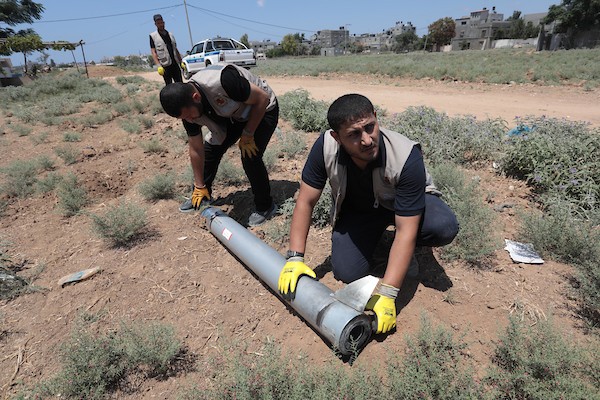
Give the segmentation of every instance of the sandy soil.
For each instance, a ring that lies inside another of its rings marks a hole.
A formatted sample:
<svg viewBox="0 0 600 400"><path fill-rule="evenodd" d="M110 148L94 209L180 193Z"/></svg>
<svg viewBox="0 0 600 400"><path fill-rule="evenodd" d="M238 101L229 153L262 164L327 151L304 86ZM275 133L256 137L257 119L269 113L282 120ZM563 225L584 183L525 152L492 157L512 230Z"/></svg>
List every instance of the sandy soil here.
<svg viewBox="0 0 600 400"><path fill-rule="evenodd" d="M92 197L87 211L97 213L125 199L146 206L152 233L128 249L112 249L92 233L90 218L84 214L65 219L55 210L56 196L51 194L13 201L0 219L0 236L12 242L11 252L16 261L22 260L25 276L43 265L44 270L34 284L46 289L0 304L0 385L7 396L49 377L58 371L57 352L81 312L96 315L98 329L114 328L122 320L155 321L171 324L192 355L201 363L210 354L221 353L231 341L244 341L250 354L258 353L266 340L274 340L286 352L306 355L311 362L321 363L334 357L327 344L237 261L203 227L197 215L177 212L178 199L146 203L137 192L138 184L154 174L167 171L183 172L189 163L184 142L168 132L181 130L179 122L159 113L153 127L134 137L122 130L116 120L96 128L83 128L74 124L49 128L37 125L34 132L49 131L48 142L36 146L27 138L10 131L3 138L1 167L16 159L54 153L53 148L63 145L62 136L67 129L82 133L80 162L67 167L58 159L58 173L75 172ZM484 270L474 270L459 262L443 263L438 252L419 256L422 272L418 280L408 280L402 289L397 333L371 341L355 364L367 368L393 353L403 353L404 333L416 332L422 313L465 337L471 357L483 371L489 360L498 333L511 313L534 323L536 318L552 314L555 322L577 340L586 340L582 321L578 318L570 290L571 267L550 261L540 266L513 264L505 251L500 249ZM599 125L598 94L574 87L564 88L380 80L342 76L325 78L267 77L277 94L302 86L318 99L330 100L349 91L361 92L391 112L399 112L411 105L427 105L450 114L470 113L482 117L499 117L509 120L518 115L534 114L583 120ZM518 225L517 211L531 207L528 188L521 182L498 177L490 165L479 165L468 173L480 177L489 208L509 203L511 207L497 212L498 240L512 237ZM147 380L135 394L118 393L119 398L175 398L179 388L202 383L206 378L201 370L185 372L163 381ZM296 193L305 153L295 158L282 158L271 175L274 197L280 202ZM341 287L325 266L330 248L330 229L312 229L308 242L307 263L318 268L320 279L333 289ZM235 218L243 221L251 211L251 194L247 184L238 187L216 186L219 203ZM60 276L94 266L101 267L103 272L86 281L60 289L56 283ZM155 137L170 149L163 155L144 154L138 143ZM239 163L237 151L231 150L227 156ZM146 78L161 81L157 73L147 73ZM287 245L271 243L283 253ZM318 136L308 133L309 145ZM292 129L284 122L280 123L282 130ZM253 231L263 238L263 228ZM282 223L281 216L270 223Z"/></svg>

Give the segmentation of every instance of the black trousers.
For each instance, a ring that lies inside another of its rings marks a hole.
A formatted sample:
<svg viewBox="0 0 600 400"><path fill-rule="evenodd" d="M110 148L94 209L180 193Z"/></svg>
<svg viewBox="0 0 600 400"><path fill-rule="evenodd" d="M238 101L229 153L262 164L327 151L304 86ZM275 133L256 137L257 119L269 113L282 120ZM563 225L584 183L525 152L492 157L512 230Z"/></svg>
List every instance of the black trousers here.
<svg viewBox="0 0 600 400"><path fill-rule="evenodd" d="M253 157L242 157L241 159L244 170L249 180L254 198L256 210L262 212L270 209L273 203L268 173L263 161L263 155L275 129L278 123L279 109L277 104L274 109L267 112L255 131L254 138L258 151L257 155ZM230 120L227 125L227 134L224 142L220 145L213 145L205 142L204 180L206 185L210 192L212 192L212 186L221 160L225 152L240 139L243 129L245 126L245 122L236 122Z"/></svg>
<svg viewBox="0 0 600 400"><path fill-rule="evenodd" d="M358 214L341 215L333 230L331 263L335 278L347 283L354 281L370 274L371 270L370 262L377 245L387 227L394 224L394 212L380 207L368 213ZM451 243L458 233L459 225L454 213L442 199L432 194L426 194L426 207L421 219L417 240L417 246L439 247Z"/></svg>
<svg viewBox="0 0 600 400"><path fill-rule="evenodd" d="M165 85L167 85L173 82L182 82L182 77L181 70L179 66L176 62L173 61L170 66L164 67L163 67L165 71L163 75L163 80L164 78Z"/></svg>

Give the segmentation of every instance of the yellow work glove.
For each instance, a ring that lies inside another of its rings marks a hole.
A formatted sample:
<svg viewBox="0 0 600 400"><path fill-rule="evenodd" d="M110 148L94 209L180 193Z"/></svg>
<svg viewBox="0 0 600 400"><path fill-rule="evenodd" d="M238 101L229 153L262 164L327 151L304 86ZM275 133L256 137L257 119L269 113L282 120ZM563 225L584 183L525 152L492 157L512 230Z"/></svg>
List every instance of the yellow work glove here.
<svg viewBox="0 0 600 400"><path fill-rule="evenodd" d="M185 72L186 68L185 63L184 62L180 62L182 63L180 64L183 71L184 70Z"/></svg>
<svg viewBox="0 0 600 400"><path fill-rule="evenodd" d="M158 74L161 76L163 76L165 71L164 67L160 66L159 66L157 70Z"/></svg>
<svg viewBox="0 0 600 400"><path fill-rule="evenodd" d="M194 189L192 195L192 206L193 206L195 210L197 210L201 207L203 200L209 201L210 199L210 195L208 189L205 187L200 188L195 185L194 184Z"/></svg>
<svg viewBox="0 0 600 400"><path fill-rule="evenodd" d="M377 329L376 333L386 333L392 330L396 325L396 313L395 300L399 291L400 290L390 285L382 284L378 293L372 296L366 306L366 310L373 310L377 319Z"/></svg>
<svg viewBox="0 0 600 400"><path fill-rule="evenodd" d="M298 279L303 275L307 275L313 278L317 278L315 272L304 263L304 258L299 256L289 258L280 273L278 283L278 289L283 298L289 301L294 300Z"/></svg>
<svg viewBox="0 0 600 400"><path fill-rule="evenodd" d="M248 157L253 157L257 155L258 149L255 143L253 134L248 134L244 131L239 141L238 145L240 149L243 158Z"/></svg>

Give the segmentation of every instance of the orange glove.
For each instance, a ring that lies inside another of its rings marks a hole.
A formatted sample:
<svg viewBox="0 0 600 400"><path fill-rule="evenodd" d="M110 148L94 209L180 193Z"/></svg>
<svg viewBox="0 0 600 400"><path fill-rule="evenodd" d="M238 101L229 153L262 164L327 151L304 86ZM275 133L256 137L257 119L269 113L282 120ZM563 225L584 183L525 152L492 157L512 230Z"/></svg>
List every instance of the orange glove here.
<svg viewBox="0 0 600 400"><path fill-rule="evenodd" d="M197 210L201 207L203 202L207 202L210 201L210 194L206 186L200 188L195 185L194 184L194 189L192 195L192 206L193 206L195 210Z"/></svg>

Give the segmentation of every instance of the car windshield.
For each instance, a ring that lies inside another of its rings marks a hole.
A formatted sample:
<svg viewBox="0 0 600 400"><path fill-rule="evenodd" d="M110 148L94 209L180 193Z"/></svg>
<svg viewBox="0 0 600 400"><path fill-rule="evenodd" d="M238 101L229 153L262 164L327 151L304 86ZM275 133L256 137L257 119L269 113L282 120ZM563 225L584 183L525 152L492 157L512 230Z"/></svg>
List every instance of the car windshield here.
<svg viewBox="0 0 600 400"><path fill-rule="evenodd" d="M218 41L213 41L213 45L216 50L226 50L235 49L230 41L220 40L216 40Z"/></svg>

